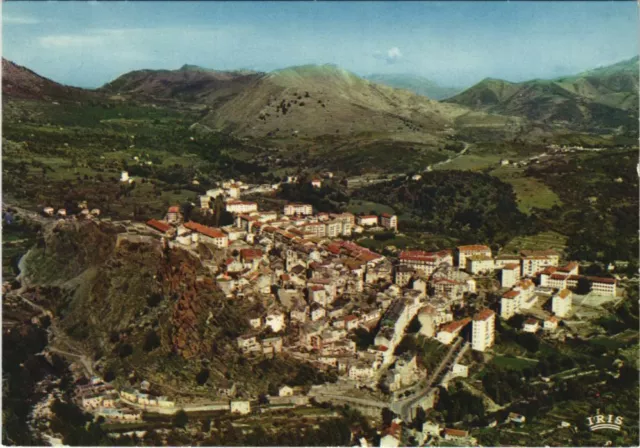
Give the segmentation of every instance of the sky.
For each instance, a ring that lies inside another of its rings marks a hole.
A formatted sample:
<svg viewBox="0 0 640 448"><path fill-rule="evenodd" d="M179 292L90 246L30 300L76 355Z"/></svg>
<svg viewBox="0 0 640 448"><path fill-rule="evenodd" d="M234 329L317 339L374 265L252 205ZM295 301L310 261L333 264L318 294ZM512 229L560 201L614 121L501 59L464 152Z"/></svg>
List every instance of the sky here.
<svg viewBox="0 0 640 448"><path fill-rule="evenodd" d="M550 78L568 75L630 58L638 54L638 5L633 2L228 2L2 2L2 56L63 84L85 87L97 87L128 71L142 69L176 69L187 63L220 70L245 69L268 71L295 65L333 63L362 76L375 73L422 75L444 86L466 87L490 76L516 82L537 78Z"/></svg>

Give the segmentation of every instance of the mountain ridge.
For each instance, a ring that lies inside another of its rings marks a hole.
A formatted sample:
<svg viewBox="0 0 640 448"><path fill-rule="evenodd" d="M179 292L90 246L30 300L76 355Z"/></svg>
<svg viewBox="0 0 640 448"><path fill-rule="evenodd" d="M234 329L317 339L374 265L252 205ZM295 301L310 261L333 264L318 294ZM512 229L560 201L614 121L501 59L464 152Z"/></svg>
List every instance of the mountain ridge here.
<svg viewBox="0 0 640 448"><path fill-rule="evenodd" d="M564 123L575 129L588 130L598 130L613 129L622 126L628 130L634 129L637 123L638 85L638 58L633 58L608 66L601 67L572 76L568 76L551 79L538 79L515 83L500 79L486 78L457 95L444 101L491 113L525 117L533 121L549 123Z"/></svg>
<svg viewBox="0 0 640 448"><path fill-rule="evenodd" d="M423 76L410 74L381 74L376 73L364 76L365 79L379 84L383 84L391 87L405 89L426 97L436 100L442 100L453 96L464 90L463 88L443 86L432 80Z"/></svg>

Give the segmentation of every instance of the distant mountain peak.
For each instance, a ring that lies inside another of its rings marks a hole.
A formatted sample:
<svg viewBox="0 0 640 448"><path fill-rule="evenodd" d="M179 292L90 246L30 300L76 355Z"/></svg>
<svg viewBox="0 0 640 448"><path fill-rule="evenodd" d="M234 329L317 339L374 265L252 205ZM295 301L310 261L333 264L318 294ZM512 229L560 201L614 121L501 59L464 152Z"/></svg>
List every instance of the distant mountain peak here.
<svg viewBox="0 0 640 448"><path fill-rule="evenodd" d="M463 89L455 87L442 86L429 78L419 75L404 73L398 74L372 74L364 77L368 80L372 82L410 91L419 95L425 96L436 100L440 100L451 97L462 91Z"/></svg>
<svg viewBox="0 0 640 448"><path fill-rule="evenodd" d="M628 129L637 126L638 85L639 71L638 56L609 66L601 67L574 75L551 79L537 79L516 83L498 79L486 78L475 85L447 101L492 113L525 117L533 121L568 123L573 128L594 131L608 130L622 126Z"/></svg>

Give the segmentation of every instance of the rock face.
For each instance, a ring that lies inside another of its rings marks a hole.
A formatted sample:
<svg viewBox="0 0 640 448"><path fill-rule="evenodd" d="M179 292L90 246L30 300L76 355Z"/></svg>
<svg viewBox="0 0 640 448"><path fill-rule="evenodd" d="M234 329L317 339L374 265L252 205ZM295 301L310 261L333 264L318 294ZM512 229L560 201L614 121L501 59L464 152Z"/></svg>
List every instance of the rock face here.
<svg viewBox="0 0 640 448"><path fill-rule="evenodd" d="M163 289L165 297L177 297L171 316L171 344L174 352L186 359L197 357L209 356L211 351L211 345L206 342L205 335L207 333L206 318L213 309L216 299L220 297L219 291L213 282L207 279L198 279L196 266L193 260L178 261L175 253L170 255L162 270L161 275L164 280Z"/></svg>
<svg viewBox="0 0 640 448"><path fill-rule="evenodd" d="M213 280L201 277L202 265L196 257L180 249L164 250L159 240L123 233L124 229L105 223L64 223L56 225L45 237L43 241L24 258L30 285L48 290L54 285L59 294L50 294L50 308L56 309L56 318L70 335L103 352L117 352L121 344L130 344L134 350L150 354L173 353L185 359L211 357L211 335L217 331L215 326L206 324L207 317L216 312L223 297ZM161 342L158 347L144 348L144 338L153 331Z"/></svg>

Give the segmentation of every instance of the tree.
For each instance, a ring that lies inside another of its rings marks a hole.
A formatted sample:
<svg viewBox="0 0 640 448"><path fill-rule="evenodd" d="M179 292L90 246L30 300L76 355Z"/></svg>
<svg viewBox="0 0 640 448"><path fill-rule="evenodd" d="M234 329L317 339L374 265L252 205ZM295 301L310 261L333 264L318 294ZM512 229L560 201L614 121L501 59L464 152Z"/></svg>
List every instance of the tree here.
<svg viewBox="0 0 640 448"><path fill-rule="evenodd" d="M382 417L383 425L385 426L389 426L397 416L395 413L388 408L383 408L382 411Z"/></svg>
<svg viewBox="0 0 640 448"><path fill-rule="evenodd" d="M146 334L143 349L145 352L149 352L158 347L159 347L161 342L160 339L154 330L151 330Z"/></svg>
<svg viewBox="0 0 640 448"><path fill-rule="evenodd" d="M208 369L202 369L196 376L196 382L200 385L204 385L207 381L209 377L210 373Z"/></svg>
<svg viewBox="0 0 640 448"><path fill-rule="evenodd" d="M189 419L187 413L182 409L180 409L174 416L172 420L172 422L173 426L183 428L186 426L189 421Z"/></svg>

